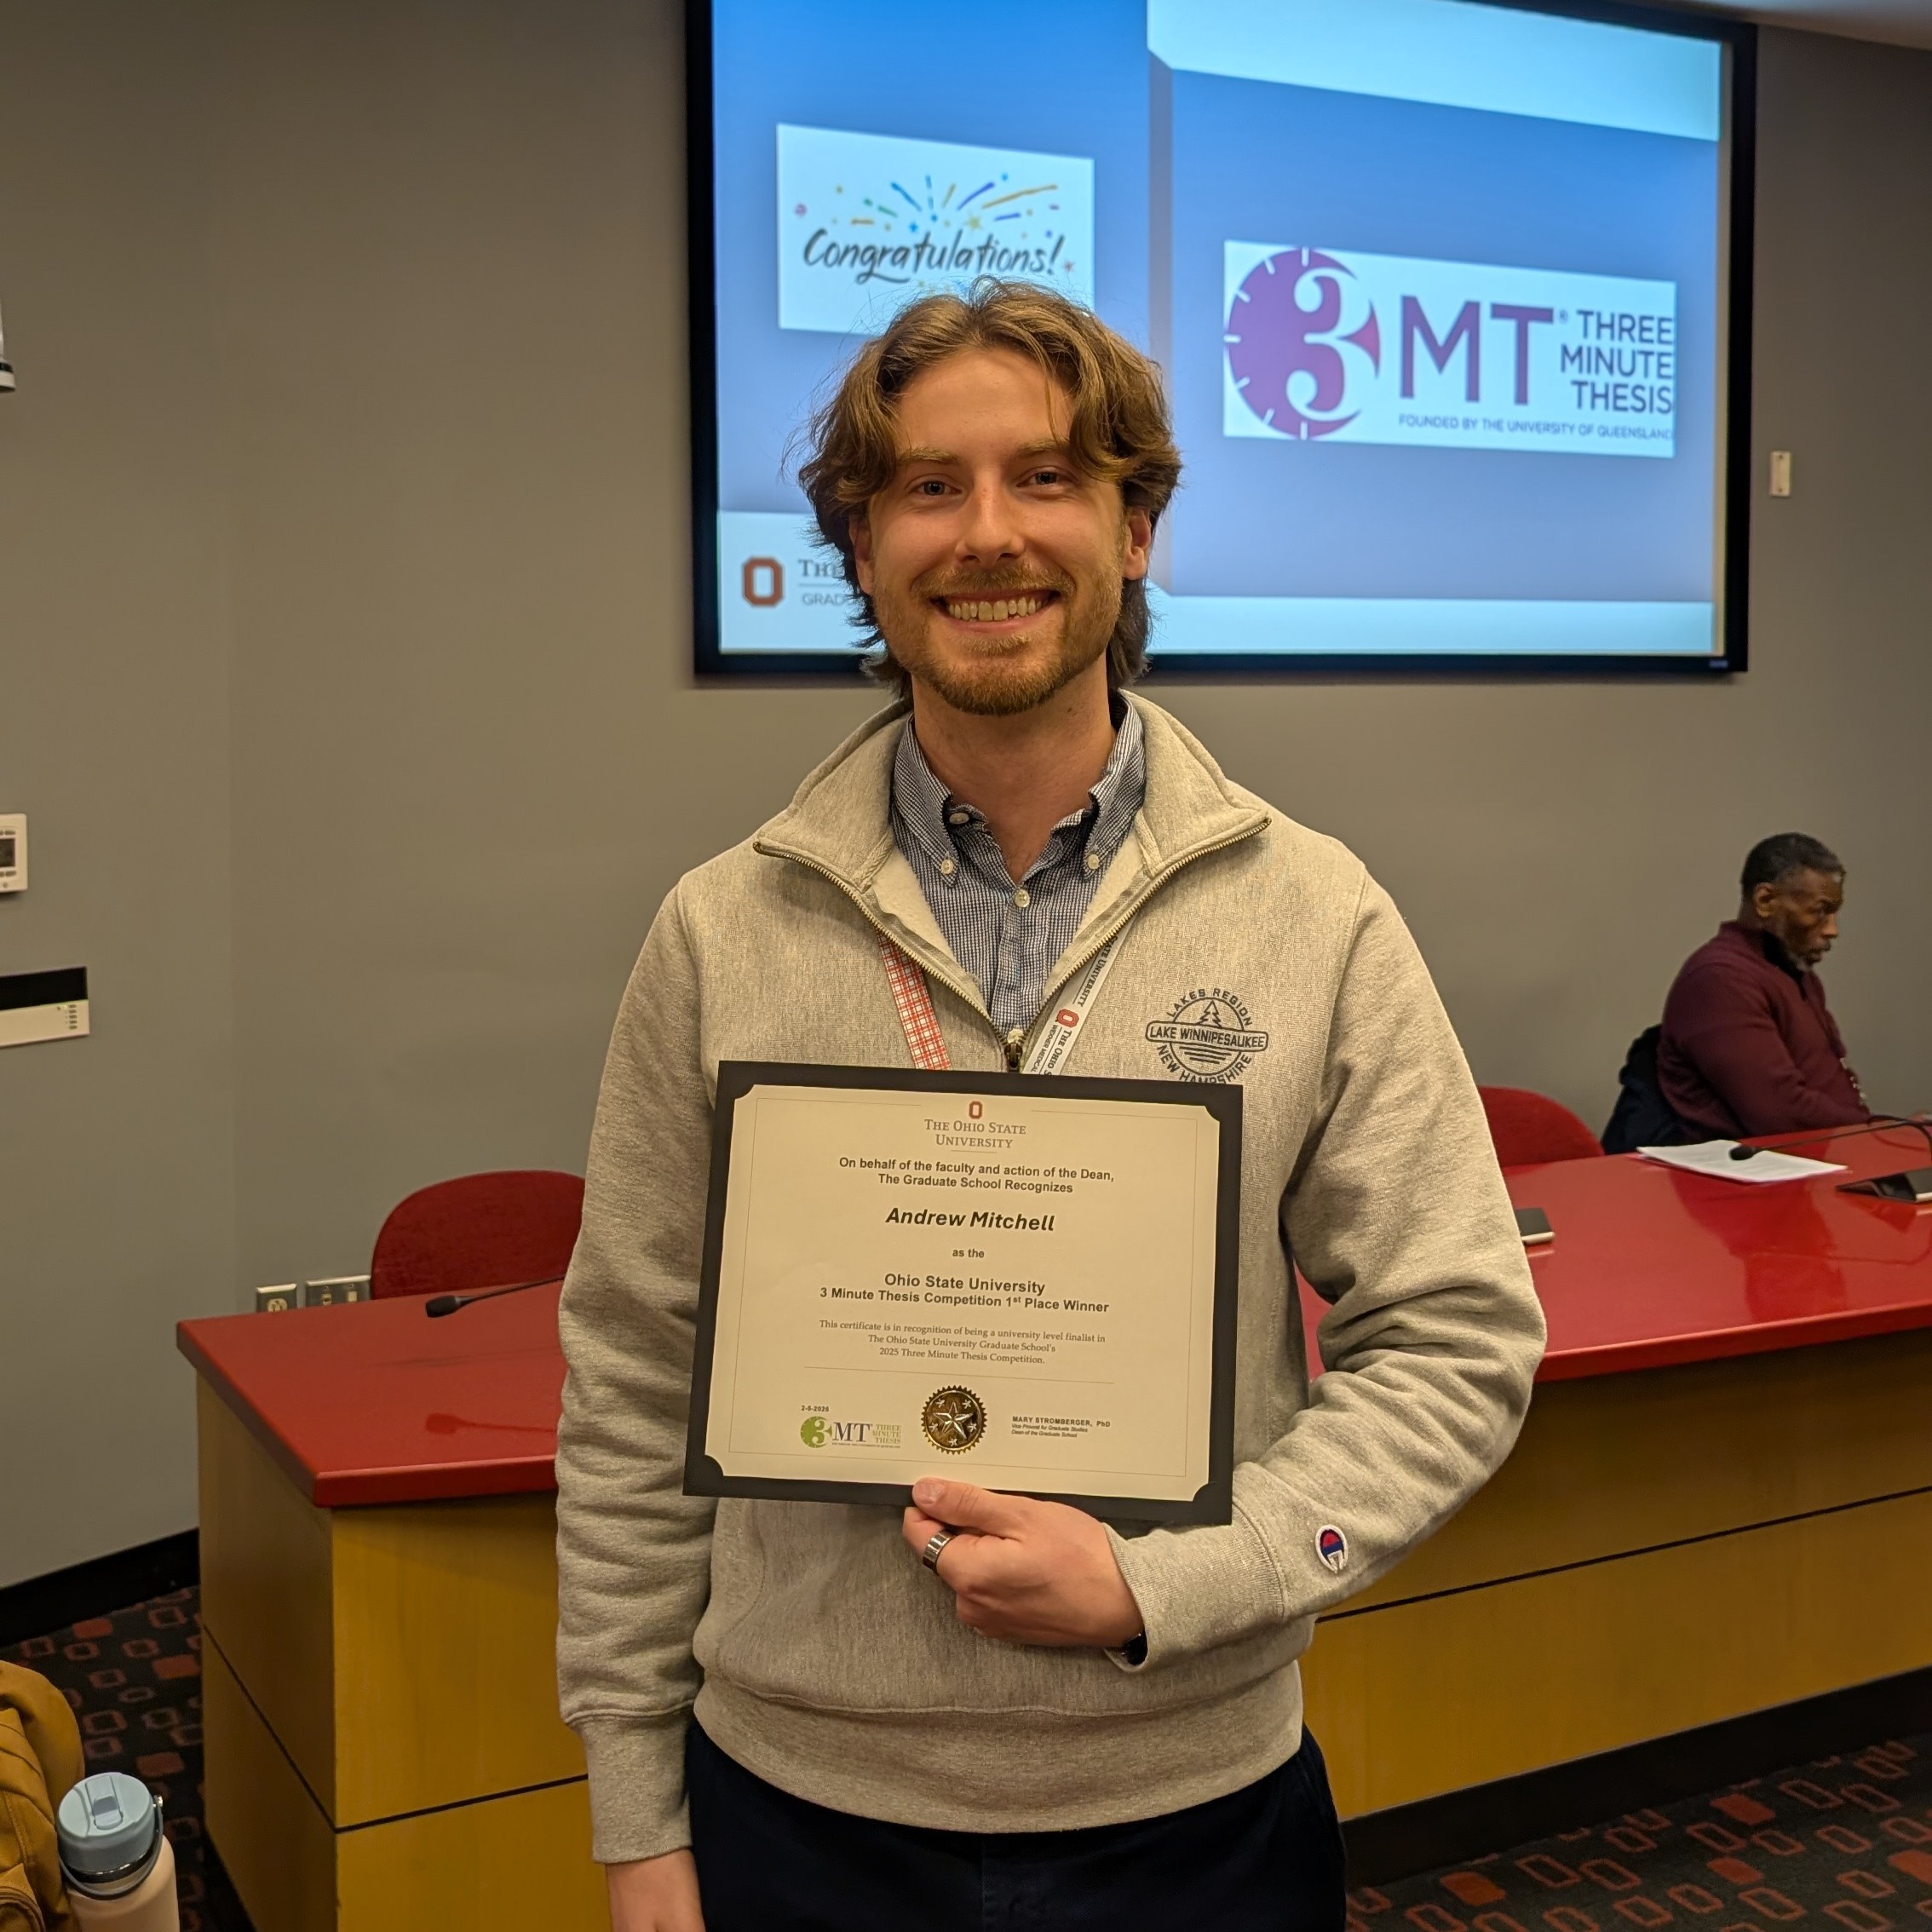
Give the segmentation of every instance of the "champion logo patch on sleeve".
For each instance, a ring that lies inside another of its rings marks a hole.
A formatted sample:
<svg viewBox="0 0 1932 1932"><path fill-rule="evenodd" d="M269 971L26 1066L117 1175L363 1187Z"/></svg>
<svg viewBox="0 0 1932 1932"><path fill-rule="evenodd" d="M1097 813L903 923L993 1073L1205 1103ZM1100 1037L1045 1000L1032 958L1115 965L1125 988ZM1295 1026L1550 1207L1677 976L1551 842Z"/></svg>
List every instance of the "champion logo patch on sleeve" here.
<svg viewBox="0 0 1932 1932"><path fill-rule="evenodd" d="M1315 1539L1318 1555L1325 1567L1337 1576L1346 1568L1348 1558L1347 1540L1343 1532L1332 1524L1320 1527Z"/></svg>

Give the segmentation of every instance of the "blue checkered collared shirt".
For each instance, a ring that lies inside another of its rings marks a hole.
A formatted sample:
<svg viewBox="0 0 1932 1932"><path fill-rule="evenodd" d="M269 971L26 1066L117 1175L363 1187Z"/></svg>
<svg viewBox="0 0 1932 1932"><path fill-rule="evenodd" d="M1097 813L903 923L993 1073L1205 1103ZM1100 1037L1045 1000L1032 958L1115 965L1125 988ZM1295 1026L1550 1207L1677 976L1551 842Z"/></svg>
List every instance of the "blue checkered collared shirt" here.
<svg viewBox="0 0 1932 1932"><path fill-rule="evenodd" d="M1114 746L1085 808L1060 820L1023 880L1015 883L980 810L951 794L930 769L909 720L900 740L894 770L890 818L895 845L911 865L941 932L958 962L980 986L991 1016L1010 1045L1016 1045L1039 1010L1050 971L1066 950L1093 900L1104 870L1126 837L1143 802L1146 781L1142 725L1133 708L1120 704Z"/></svg>

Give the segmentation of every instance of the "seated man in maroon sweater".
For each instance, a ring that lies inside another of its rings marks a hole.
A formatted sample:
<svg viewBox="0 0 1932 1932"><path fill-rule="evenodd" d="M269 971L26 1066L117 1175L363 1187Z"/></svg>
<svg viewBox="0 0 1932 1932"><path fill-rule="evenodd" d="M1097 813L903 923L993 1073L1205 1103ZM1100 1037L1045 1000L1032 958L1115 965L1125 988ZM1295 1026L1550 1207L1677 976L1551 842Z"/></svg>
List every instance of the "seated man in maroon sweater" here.
<svg viewBox="0 0 1932 1932"><path fill-rule="evenodd" d="M1767 837L1753 848L1744 863L1741 909L1682 966L1666 999L1657 1056L1659 1084L1666 1101L1693 1136L1732 1138L1859 1123L1871 1118L1814 968L1837 936L1837 917L1843 900L1844 867L1826 846L1800 833Z"/></svg>

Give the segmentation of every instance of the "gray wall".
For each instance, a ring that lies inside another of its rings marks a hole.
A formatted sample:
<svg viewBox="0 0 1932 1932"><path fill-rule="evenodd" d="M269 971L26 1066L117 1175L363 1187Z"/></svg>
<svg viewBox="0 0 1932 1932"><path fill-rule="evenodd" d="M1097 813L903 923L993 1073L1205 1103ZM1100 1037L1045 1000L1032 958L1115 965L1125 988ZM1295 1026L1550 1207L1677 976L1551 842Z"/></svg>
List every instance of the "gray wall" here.
<svg viewBox="0 0 1932 1932"><path fill-rule="evenodd" d="M90 970L94 1036L0 1051L0 1583L179 1529L195 1514L187 1386L171 1346L175 1319L235 1306L236 1256L228 525L219 425L222 403L206 287L205 43L194 20L164 21L159 9L0 6L0 296L21 390L0 403L0 809L30 814L32 888L0 902L0 971L83 964Z"/></svg>
<svg viewBox="0 0 1932 1932"><path fill-rule="evenodd" d="M432 1178L495 1164L580 1165L607 1021L648 915L678 871L750 829L871 701L863 690L696 690L687 659L680 48L673 0L362 0L171 8L0 1L0 289L22 391L0 405L0 808L33 814L35 887L0 910L0 963L93 969L95 1038L0 1053L0 1455L40 1473L0 1503L0 1584L186 1526L193 1518L190 1375L169 1350L175 1319L237 1307L250 1283L357 1268L393 1200ZM1757 442L1797 451L1797 495L1756 504L1753 670L1729 685L1348 686L1161 689L1240 778L1360 849L1409 911L1482 1078L1541 1087L1601 1121L1624 1044L1654 1013L1673 966L1728 911L1738 857L1764 831L1799 825L1838 844L1853 865L1848 934L1830 984L1869 1085L1884 1104L1932 1101L1932 1039L1912 1009L1932 917L1910 847L1931 682L1932 550L1921 451L1932 444L1932 374L1916 364L1932 301L1932 56L1794 34L1764 37Z"/></svg>

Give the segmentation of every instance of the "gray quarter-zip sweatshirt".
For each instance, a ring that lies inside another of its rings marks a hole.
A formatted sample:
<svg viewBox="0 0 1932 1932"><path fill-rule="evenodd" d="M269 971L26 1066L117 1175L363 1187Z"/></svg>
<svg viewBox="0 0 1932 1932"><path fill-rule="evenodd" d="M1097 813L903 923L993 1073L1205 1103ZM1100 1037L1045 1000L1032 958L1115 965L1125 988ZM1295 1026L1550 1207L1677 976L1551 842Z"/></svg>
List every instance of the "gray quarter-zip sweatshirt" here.
<svg viewBox="0 0 1932 1932"><path fill-rule="evenodd" d="M999 1831L1073 1827L1157 1815L1228 1793L1268 1773L1299 1745L1299 1657L1320 1613L1375 1579L1452 1514L1502 1462L1521 1424L1544 1337L1542 1319L1473 1083L1425 969L1394 906L1352 854L1233 785L1176 720L1134 696L1146 733L1147 797L1047 987L1047 1001L1117 931L1122 943L1067 1067L1078 1075L1236 1080L1245 1088L1233 1520L1228 1526L1110 1532L1146 1624L1147 1659L1136 1670L1099 1651L1005 1647L959 1624L946 1587L917 1564L889 1508L687 1498L681 1475L716 1072L722 1059L905 1067L910 1059L876 941L883 931L925 969L954 1068L1000 1073L1007 1055L975 981L952 956L889 827L890 779L904 710L873 718L805 780L791 806L750 839L681 879L655 919L621 1004L597 1107L581 1234L561 1304L567 1375L557 1458L561 1709L585 1743L599 1860L642 1859L685 1844L681 1741L693 1711L720 1747L766 1781L831 1808L930 1827ZM1309 1383L1291 1257L1331 1307L1320 1330L1325 1374Z"/></svg>

